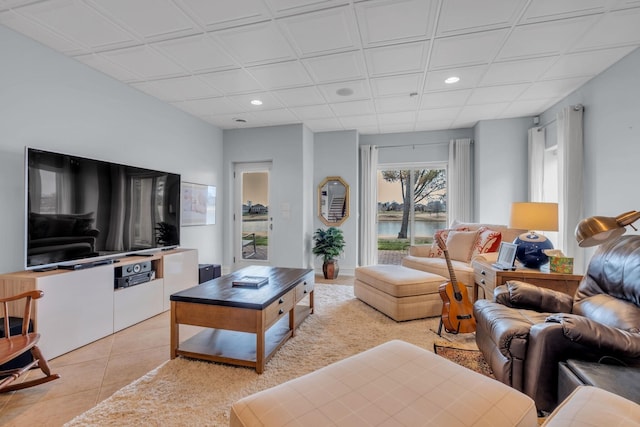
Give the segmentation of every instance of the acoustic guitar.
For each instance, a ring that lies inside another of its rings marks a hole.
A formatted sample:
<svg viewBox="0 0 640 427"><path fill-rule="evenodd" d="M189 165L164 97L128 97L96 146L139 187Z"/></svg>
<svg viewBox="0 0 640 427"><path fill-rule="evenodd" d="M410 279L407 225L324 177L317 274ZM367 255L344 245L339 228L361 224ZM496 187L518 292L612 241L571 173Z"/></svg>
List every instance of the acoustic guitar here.
<svg viewBox="0 0 640 427"><path fill-rule="evenodd" d="M476 331L476 322L473 313L473 306L468 296L466 285L459 286L456 279L454 269L453 269L446 244L439 234L436 238L437 244L444 253L450 277L450 282L444 283L439 287L439 293L443 302L443 306L442 315L437 335L441 335L441 331L443 324L446 331L453 334L464 333L470 333Z"/></svg>

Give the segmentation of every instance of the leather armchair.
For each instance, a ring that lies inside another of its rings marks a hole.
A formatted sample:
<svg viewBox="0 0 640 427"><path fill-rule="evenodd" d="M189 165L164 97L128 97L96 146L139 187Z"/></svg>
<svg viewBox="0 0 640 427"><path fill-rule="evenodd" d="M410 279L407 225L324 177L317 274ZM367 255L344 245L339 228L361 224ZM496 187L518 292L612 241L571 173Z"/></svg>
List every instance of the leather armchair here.
<svg viewBox="0 0 640 427"><path fill-rule="evenodd" d="M551 412L557 404L558 362L570 359L597 361L606 356L629 366L640 366L640 236L625 236L600 247L591 260L586 273L573 297L556 291L542 288L523 282L511 281L495 289L495 301L479 300L473 305L477 323L476 341L498 380L525 393L534 399L538 410Z"/></svg>

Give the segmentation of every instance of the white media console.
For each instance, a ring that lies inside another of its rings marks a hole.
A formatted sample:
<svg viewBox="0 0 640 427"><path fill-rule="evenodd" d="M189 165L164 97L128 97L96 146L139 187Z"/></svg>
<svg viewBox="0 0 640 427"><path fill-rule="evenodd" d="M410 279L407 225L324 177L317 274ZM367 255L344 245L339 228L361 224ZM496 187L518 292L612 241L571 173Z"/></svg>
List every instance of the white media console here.
<svg viewBox="0 0 640 427"><path fill-rule="evenodd" d="M195 249L176 249L155 253L151 256L129 256L121 258L116 263L75 270L65 270L59 269L45 272L23 271L0 275L0 297L15 295L30 290L43 290L44 298L37 300L33 316L35 329L41 334L40 348L49 360L168 310L170 306L169 295L198 284L198 255ZM115 268L150 261L155 272L155 279L135 286L114 289ZM21 308L10 306L10 316L23 317L23 304Z"/></svg>

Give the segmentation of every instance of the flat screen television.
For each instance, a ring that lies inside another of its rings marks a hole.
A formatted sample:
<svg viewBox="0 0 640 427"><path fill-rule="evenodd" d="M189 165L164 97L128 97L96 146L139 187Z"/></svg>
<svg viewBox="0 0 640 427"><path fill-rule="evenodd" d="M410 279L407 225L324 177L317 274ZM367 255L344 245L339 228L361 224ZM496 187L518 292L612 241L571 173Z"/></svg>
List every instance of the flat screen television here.
<svg viewBox="0 0 640 427"><path fill-rule="evenodd" d="M108 259L123 255L174 247L180 245L180 175L176 174L41 150L26 147L26 269L72 264L89 258Z"/></svg>

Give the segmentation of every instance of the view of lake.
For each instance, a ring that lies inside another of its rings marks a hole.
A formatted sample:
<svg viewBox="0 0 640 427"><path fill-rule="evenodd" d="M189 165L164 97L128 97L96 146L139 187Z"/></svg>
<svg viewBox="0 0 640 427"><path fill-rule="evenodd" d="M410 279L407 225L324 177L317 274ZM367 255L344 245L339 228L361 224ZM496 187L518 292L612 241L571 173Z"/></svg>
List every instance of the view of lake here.
<svg viewBox="0 0 640 427"><path fill-rule="evenodd" d="M446 228L446 221L415 221L415 236L433 236L435 231ZM397 237L401 227L401 221L378 221L378 236L384 236Z"/></svg>

